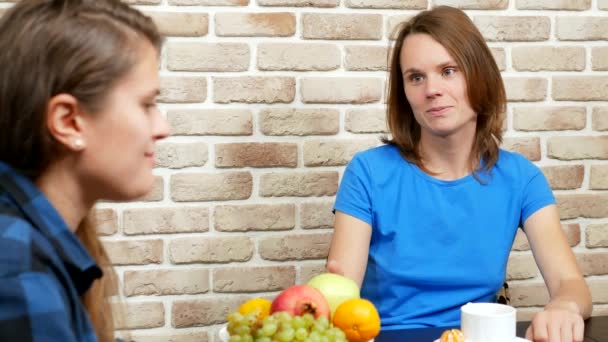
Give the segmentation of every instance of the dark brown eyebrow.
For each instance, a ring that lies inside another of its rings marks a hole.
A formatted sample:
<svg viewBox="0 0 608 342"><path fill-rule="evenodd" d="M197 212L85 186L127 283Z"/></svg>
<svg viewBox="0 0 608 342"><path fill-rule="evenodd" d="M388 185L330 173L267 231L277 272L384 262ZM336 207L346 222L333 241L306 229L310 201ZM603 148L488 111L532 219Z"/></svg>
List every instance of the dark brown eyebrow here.
<svg viewBox="0 0 608 342"><path fill-rule="evenodd" d="M419 69L415 68L409 68L405 70L404 69L403 75L405 75L411 73L420 73L421 71Z"/></svg>
<svg viewBox="0 0 608 342"><path fill-rule="evenodd" d="M456 64L456 63L452 61L448 61L437 65L438 69L443 69L446 67L451 66ZM408 68L403 72L403 76L404 75L411 73L421 73L422 71L416 68Z"/></svg>

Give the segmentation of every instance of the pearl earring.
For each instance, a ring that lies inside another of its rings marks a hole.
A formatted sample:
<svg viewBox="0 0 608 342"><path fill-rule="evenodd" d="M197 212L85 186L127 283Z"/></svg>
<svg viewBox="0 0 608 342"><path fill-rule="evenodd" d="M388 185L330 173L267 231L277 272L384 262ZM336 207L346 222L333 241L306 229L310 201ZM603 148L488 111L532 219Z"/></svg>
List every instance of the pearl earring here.
<svg viewBox="0 0 608 342"><path fill-rule="evenodd" d="M75 140L73 144L75 149L79 150L83 148L84 147L84 143L82 139L79 138Z"/></svg>

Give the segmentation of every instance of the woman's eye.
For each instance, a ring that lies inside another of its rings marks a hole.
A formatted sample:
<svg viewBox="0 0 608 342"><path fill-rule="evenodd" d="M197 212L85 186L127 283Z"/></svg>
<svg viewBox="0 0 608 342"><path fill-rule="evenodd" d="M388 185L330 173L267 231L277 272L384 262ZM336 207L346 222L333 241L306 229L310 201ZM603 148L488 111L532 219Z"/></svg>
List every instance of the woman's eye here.
<svg viewBox="0 0 608 342"><path fill-rule="evenodd" d="M409 76L409 80L414 83L417 83L423 80L423 79L422 75L418 74L413 74Z"/></svg>
<svg viewBox="0 0 608 342"><path fill-rule="evenodd" d="M444 71L444 75L449 76L450 76L456 73L456 69L454 68L446 68Z"/></svg>

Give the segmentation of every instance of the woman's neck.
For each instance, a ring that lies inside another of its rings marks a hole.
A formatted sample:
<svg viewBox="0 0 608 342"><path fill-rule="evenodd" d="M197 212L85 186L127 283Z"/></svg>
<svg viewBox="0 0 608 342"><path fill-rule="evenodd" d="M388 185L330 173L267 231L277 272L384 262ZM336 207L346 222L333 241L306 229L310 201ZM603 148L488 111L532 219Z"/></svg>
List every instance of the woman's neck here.
<svg viewBox="0 0 608 342"><path fill-rule="evenodd" d="M82 184L80 184L69 165L68 160L64 160L53 163L35 182L41 191L48 199L64 220L70 230L75 232L81 221L85 218L95 201L86 197Z"/></svg>
<svg viewBox="0 0 608 342"><path fill-rule="evenodd" d="M471 168L478 162L472 163L471 158L477 158L471 155L475 136L474 134L448 136L444 137L428 134L422 134L419 146L419 150L422 160L422 164L432 173L434 177L444 180L455 180L466 176L475 170Z"/></svg>

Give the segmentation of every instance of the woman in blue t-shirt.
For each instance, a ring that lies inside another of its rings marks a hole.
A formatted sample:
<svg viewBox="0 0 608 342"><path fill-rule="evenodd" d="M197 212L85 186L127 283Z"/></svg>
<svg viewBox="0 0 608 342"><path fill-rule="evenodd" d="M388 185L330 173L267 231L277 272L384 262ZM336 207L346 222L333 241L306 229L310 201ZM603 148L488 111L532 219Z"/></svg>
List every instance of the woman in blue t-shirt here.
<svg viewBox="0 0 608 342"><path fill-rule="evenodd" d="M346 168L336 199L335 231L330 250L328 269L350 277L360 284L362 296L374 302L380 312L383 329L459 325L460 307L468 302L493 302L505 278L507 261L518 227L523 227L550 294L550 302L534 316L526 337L535 340L583 341L583 318L589 317L591 310L590 293L562 231L554 196L540 169L520 155L499 149L507 101L500 72L482 36L471 21L461 10L443 6L419 14L400 28L393 51L390 69L387 122L391 136L386 145L358 153Z"/></svg>

